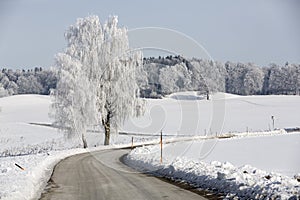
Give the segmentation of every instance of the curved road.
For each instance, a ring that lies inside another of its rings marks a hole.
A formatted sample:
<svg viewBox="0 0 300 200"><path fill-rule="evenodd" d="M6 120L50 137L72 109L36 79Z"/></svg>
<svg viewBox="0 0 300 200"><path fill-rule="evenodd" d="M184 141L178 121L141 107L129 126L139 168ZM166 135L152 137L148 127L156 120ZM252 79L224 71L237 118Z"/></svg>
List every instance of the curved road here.
<svg viewBox="0 0 300 200"><path fill-rule="evenodd" d="M197 194L160 180L154 177L139 173L138 173L120 162L118 159L128 152L128 150L108 150L106 151L101 151L76 155L68 158L62 161L57 165L46 189L41 198L42 200L47 199L70 199L74 200L79 199L103 199L107 200L112 199L116 200L119 199L170 199L187 199L191 200L196 199L198 200L205 199Z"/></svg>

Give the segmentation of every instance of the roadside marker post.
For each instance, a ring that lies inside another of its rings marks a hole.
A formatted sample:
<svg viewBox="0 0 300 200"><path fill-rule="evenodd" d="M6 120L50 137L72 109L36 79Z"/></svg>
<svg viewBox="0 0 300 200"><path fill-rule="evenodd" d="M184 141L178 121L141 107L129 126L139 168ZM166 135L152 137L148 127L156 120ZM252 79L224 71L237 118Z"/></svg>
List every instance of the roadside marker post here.
<svg viewBox="0 0 300 200"><path fill-rule="evenodd" d="M275 130L275 117L273 115L271 116L272 122L273 130Z"/></svg>
<svg viewBox="0 0 300 200"><path fill-rule="evenodd" d="M134 140L132 135L132 140L131 151L133 148L133 142Z"/></svg>
<svg viewBox="0 0 300 200"><path fill-rule="evenodd" d="M15 162L15 166L16 166L22 170L26 170L25 169L16 163Z"/></svg>
<svg viewBox="0 0 300 200"><path fill-rule="evenodd" d="M160 141L161 154L160 157L160 163L162 163L162 156L163 152L162 148L163 148L162 136L162 132L161 130Z"/></svg>

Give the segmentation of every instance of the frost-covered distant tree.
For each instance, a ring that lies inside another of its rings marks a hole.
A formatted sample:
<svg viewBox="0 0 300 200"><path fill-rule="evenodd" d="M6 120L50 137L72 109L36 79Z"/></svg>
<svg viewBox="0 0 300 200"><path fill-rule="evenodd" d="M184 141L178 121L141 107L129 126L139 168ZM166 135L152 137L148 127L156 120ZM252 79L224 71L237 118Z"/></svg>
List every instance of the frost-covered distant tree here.
<svg viewBox="0 0 300 200"><path fill-rule="evenodd" d="M174 67L169 66L163 67L165 68L160 69L159 81L161 88L161 93L165 95L165 94L169 94L173 92L178 92L179 90L179 88L177 84L176 83L178 77L177 72L173 69L172 68Z"/></svg>
<svg viewBox="0 0 300 200"><path fill-rule="evenodd" d="M9 79L6 75L6 74L0 72L0 84L3 88L3 89L7 90L4 92L8 94L6 95L10 95L17 94L17 86L15 82L9 80Z"/></svg>
<svg viewBox="0 0 300 200"><path fill-rule="evenodd" d="M269 70L269 88L269 93L274 94L299 94L300 76L299 72L300 70L300 66L295 64L291 65L287 64L283 67L277 66L279 65L272 64Z"/></svg>
<svg viewBox="0 0 300 200"><path fill-rule="evenodd" d="M247 64L239 63L235 64L228 61L225 65L227 71L226 84L226 92L237 94L246 95L260 94L262 92L264 80L264 74L262 69L256 66L251 63L245 63Z"/></svg>
<svg viewBox="0 0 300 200"><path fill-rule="evenodd" d="M10 81L14 81L15 83L17 80L17 76L16 75L12 69L8 69L6 73L6 75Z"/></svg>
<svg viewBox="0 0 300 200"><path fill-rule="evenodd" d="M43 89L42 90L42 94L49 95L51 89L55 89L57 81L56 72L56 70L51 68L52 69L46 70L42 70L42 68L35 68L35 71L34 76L37 77L38 82L42 85Z"/></svg>
<svg viewBox="0 0 300 200"><path fill-rule="evenodd" d="M10 81L6 87L6 89L8 93L8 95L14 95L18 94L18 86L14 81Z"/></svg>
<svg viewBox="0 0 300 200"><path fill-rule="evenodd" d="M206 66L204 65L207 64L202 61L204 60L198 59L192 59L191 61L191 65L190 69L192 74L191 81L191 86L192 90L198 91L199 93L204 94L209 90L208 85L206 82L207 76L206 78L205 70Z"/></svg>
<svg viewBox="0 0 300 200"><path fill-rule="evenodd" d="M287 94L292 94L294 95L298 93L299 91L299 84L300 80L299 69L299 65L294 64L290 64L286 63L285 67L283 67L283 72L284 76L283 81L284 79L283 85L284 83L284 90L287 91Z"/></svg>
<svg viewBox="0 0 300 200"><path fill-rule="evenodd" d="M159 82L159 74L160 68L164 67L164 65L156 63L146 63L151 61L145 59L144 62L143 68L145 73L146 73L147 79L147 84L143 91L142 89L141 91L143 96L145 97L158 98L161 93L161 86Z"/></svg>
<svg viewBox="0 0 300 200"><path fill-rule="evenodd" d="M17 83L18 87L18 93L21 94L40 94L42 92L43 88L42 86L38 81L36 77L32 75L27 76L29 77L22 76L18 77Z"/></svg>
<svg viewBox="0 0 300 200"><path fill-rule="evenodd" d="M161 69L160 68L159 82L161 86L162 95L163 94L169 94L173 92L177 92L179 91L186 90L191 82L191 74L183 63L179 64L174 65L176 66L167 66Z"/></svg>
<svg viewBox="0 0 300 200"><path fill-rule="evenodd" d="M216 92L225 92L225 84L226 70L224 66L221 62L213 61L214 62L210 62L210 73L207 77L209 81L208 82L207 84L209 85L211 91Z"/></svg>
<svg viewBox="0 0 300 200"><path fill-rule="evenodd" d="M293 64L294 69L293 74L293 80L295 80L295 93L296 95L300 95L300 64Z"/></svg>
<svg viewBox="0 0 300 200"><path fill-rule="evenodd" d="M226 71L224 67L221 63L207 60L197 59L193 59L191 63L192 78L193 84L193 88L201 93L209 91L214 92L224 92L225 90L225 83Z"/></svg>
<svg viewBox="0 0 300 200"><path fill-rule="evenodd" d="M247 70L244 76L243 87L244 87L243 91L245 95L251 95L260 94L262 91L264 79L264 74L262 68L260 68L250 63L248 63L247 68Z"/></svg>
<svg viewBox="0 0 300 200"><path fill-rule="evenodd" d="M270 70L269 81L269 87L268 89L270 94L294 94L295 92L296 80L292 77L294 77L293 70L291 67L292 66L285 65L287 66L282 67L275 64L271 64Z"/></svg>
<svg viewBox="0 0 300 200"><path fill-rule="evenodd" d="M72 81L65 81L60 74L57 87L54 93L54 98L56 103L55 110L62 118L66 115L59 110L63 105L68 104L61 95L61 89L65 92L64 96L68 97L73 95L78 96L80 103L69 106L69 110L75 115L68 114L67 121L71 121L72 118L81 119L85 117L91 120L87 121L83 120L80 131L84 132L86 128L89 124L100 123L103 125L105 132L105 145L109 145L111 130L117 128L129 115L138 114L142 109L142 105L138 98L139 90L136 77L139 72L139 68L142 64L142 56L140 52L134 52L130 51L128 42L127 31L125 28L118 28L118 17L112 17L102 26L97 16L90 16L83 19L78 19L76 24L70 27L65 36L68 43L68 47L64 53L59 56L65 58L59 60L59 69L66 68L66 73L75 70L72 76ZM59 83L63 81L65 86L59 87ZM73 125L77 126L78 121ZM82 81L77 81L79 77ZM69 122L68 127L72 126ZM74 108L79 111L75 112ZM72 93L78 93L79 95Z"/></svg>
<svg viewBox="0 0 300 200"><path fill-rule="evenodd" d="M269 83L271 71L270 68L267 67L263 67L262 70L264 74L263 83L262 91L261 94L266 95L268 95L270 93L269 88Z"/></svg>
<svg viewBox="0 0 300 200"><path fill-rule="evenodd" d="M2 84L3 88L5 88L8 93L8 95L13 95L18 94L18 85L13 81L9 80L9 78L7 76L3 75L0 82Z"/></svg>
<svg viewBox="0 0 300 200"><path fill-rule="evenodd" d="M3 87L5 87L9 84L10 80L8 78L4 73L1 78L0 84L1 83Z"/></svg>
<svg viewBox="0 0 300 200"><path fill-rule="evenodd" d="M226 82L226 92L236 94L244 94L244 81L245 75L247 71L246 66L242 63L237 63L237 64L229 62L226 62L225 66L226 68L227 73Z"/></svg>
<svg viewBox="0 0 300 200"><path fill-rule="evenodd" d="M8 94L7 89L6 91L0 82L0 98L3 97L8 96Z"/></svg>

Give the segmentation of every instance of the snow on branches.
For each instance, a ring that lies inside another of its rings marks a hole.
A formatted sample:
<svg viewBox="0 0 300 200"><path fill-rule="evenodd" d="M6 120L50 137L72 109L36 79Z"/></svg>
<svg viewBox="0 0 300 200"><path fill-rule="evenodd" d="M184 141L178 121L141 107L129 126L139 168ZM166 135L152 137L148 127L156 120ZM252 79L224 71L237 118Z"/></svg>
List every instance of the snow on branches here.
<svg viewBox="0 0 300 200"><path fill-rule="evenodd" d="M139 92L139 88L137 84L137 75L142 65L142 52L130 50L127 34L127 29L118 27L118 19L116 16L110 17L106 23L102 25L99 20L98 16L89 16L82 19L78 19L76 24L69 28L65 35L68 45L64 53L60 53L56 58L56 65L58 68L58 78L57 89L52 92L53 99L54 117L58 125L66 130L72 135L81 134L83 139L84 146L86 147L84 136L88 126L101 123L105 131L105 145L109 144L110 135L112 128L116 129L128 116L142 113L143 104L138 98Z"/></svg>

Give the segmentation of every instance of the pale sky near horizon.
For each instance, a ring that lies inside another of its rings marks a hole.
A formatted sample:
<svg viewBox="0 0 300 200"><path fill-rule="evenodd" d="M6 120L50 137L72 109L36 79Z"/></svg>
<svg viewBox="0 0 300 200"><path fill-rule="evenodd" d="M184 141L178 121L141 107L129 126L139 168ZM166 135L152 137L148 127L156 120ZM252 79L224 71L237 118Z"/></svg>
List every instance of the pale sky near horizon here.
<svg viewBox="0 0 300 200"><path fill-rule="evenodd" d="M215 60L224 62L228 61L237 62L252 62L264 67L270 63L276 63L282 65L287 61L291 63L300 63L300 1L294 0L254 0L250 1L242 0L228 0L224 1L210 0L203 1L199 0L182 1L168 0L161 1L157 0L148 1L136 0L127 1L117 0L105 1L89 0L85 1L81 0L0 0L0 68L31 68L37 66L48 67L54 64L54 55L63 51L66 45L63 35L66 29L71 25L75 23L77 18L93 14L98 15L102 23L111 15L118 15L120 26L126 26L129 30L144 27L160 27L174 30L184 34L198 42L209 54Z"/></svg>

